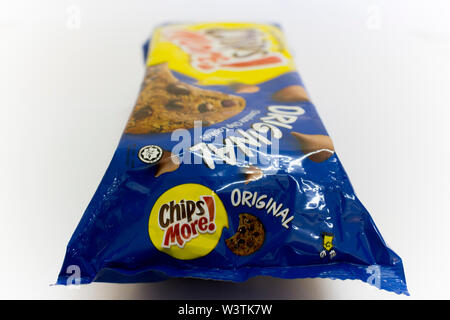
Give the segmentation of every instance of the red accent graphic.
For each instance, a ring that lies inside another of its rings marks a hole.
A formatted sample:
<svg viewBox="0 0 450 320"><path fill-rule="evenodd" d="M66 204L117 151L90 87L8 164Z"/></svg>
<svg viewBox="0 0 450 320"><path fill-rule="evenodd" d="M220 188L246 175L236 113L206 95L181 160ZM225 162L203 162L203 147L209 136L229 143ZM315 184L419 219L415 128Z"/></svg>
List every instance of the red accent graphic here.
<svg viewBox="0 0 450 320"><path fill-rule="evenodd" d="M209 231L212 232L214 231L216 227L214 222L215 220L215 207L214 198L211 196L204 196L202 197L205 202L207 206L209 215L209 219L210 223L208 227Z"/></svg>
<svg viewBox="0 0 450 320"><path fill-rule="evenodd" d="M261 65L281 63L282 61L281 57L275 56L271 56L267 57L255 60L246 61L242 62L238 62L227 64L223 64L220 66L227 67L249 67Z"/></svg>

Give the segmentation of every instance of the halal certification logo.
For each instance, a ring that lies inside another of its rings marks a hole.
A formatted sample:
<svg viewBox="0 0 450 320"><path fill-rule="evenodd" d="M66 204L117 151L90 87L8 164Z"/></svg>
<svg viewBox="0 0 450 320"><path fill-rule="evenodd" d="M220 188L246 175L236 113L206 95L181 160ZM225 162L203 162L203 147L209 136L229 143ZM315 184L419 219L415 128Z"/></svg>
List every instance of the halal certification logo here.
<svg viewBox="0 0 450 320"><path fill-rule="evenodd" d="M163 154L163 151L159 146L155 145L149 145L142 147L138 152L138 156L141 161L148 164L152 164L158 162L161 158Z"/></svg>

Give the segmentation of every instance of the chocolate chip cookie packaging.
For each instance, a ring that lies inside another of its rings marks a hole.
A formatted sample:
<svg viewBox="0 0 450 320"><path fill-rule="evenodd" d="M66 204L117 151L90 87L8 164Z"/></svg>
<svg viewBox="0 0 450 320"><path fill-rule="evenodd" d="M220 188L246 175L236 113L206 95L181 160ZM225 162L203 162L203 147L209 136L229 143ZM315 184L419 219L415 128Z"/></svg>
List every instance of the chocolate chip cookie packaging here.
<svg viewBox="0 0 450 320"><path fill-rule="evenodd" d="M138 97L112 160L70 241L57 284L103 282L138 282L157 281L175 277L189 277L240 282L259 275L287 278L309 278L358 279L382 289L408 295L401 259L385 243L369 214L357 198L326 131L297 71L281 30L278 25L245 23L204 23L200 24L167 24L156 28L145 51L146 63L144 79Z"/></svg>

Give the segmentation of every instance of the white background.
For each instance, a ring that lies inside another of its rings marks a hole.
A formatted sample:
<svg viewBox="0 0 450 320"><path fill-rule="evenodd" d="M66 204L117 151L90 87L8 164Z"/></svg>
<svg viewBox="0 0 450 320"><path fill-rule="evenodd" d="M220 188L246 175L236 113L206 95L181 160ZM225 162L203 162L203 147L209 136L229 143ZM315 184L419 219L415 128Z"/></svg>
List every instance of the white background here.
<svg viewBox="0 0 450 320"><path fill-rule="evenodd" d="M160 283L129 285L94 284L77 289L53 286L64 256L66 245L110 161L136 97L143 75L142 45L156 24L168 21L240 20L281 23L303 79L333 140L358 196L371 213L385 240L403 259L411 298L449 298L450 232L449 118L450 112L450 6L448 1L337 1L333 0L303 1L236 0L218 1L124 1L119 4L111 1L59 1L1 1L0 10L0 298L125 298L171 298L336 299L354 298L390 299L407 298L376 289L362 282L318 279L290 280L256 278L242 284L195 280L172 280Z"/></svg>

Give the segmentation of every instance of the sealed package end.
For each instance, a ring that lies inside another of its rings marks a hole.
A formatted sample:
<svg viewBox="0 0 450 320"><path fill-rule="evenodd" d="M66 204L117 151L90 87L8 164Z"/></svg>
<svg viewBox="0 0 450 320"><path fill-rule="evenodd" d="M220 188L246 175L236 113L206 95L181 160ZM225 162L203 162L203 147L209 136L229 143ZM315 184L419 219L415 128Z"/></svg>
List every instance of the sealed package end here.
<svg viewBox="0 0 450 320"><path fill-rule="evenodd" d="M288 278L317 277L339 279L359 279L379 288L408 295L401 259L386 245L369 214L357 198L334 149L333 143L324 127L295 67L291 54L287 50L282 32L278 26L247 23L167 24L156 29L147 47L145 76L136 102L114 156L97 190L68 245L66 255L57 283L64 284L99 282L148 282L180 277L241 281L260 275Z"/></svg>

